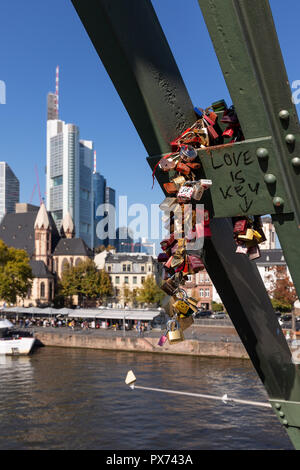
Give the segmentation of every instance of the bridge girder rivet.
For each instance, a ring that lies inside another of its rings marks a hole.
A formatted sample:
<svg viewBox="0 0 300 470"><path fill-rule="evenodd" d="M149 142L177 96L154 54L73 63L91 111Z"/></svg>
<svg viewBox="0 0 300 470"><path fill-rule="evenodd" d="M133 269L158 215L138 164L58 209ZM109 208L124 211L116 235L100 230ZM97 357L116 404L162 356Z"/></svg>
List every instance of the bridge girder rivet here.
<svg viewBox="0 0 300 470"><path fill-rule="evenodd" d="M274 197L273 200L273 205L277 207L283 206L284 202L284 200L280 197Z"/></svg>
<svg viewBox="0 0 300 470"><path fill-rule="evenodd" d="M285 418L282 422L284 426L285 424L285 426L288 425L288 422Z"/></svg>
<svg viewBox="0 0 300 470"><path fill-rule="evenodd" d="M275 405L276 409L280 410L281 409L281 405L279 403L275 403Z"/></svg>
<svg viewBox="0 0 300 470"><path fill-rule="evenodd" d="M293 166L298 168L299 166L300 168L300 158L298 157L294 157L291 161L291 162Z"/></svg>
<svg viewBox="0 0 300 470"><path fill-rule="evenodd" d="M286 143L289 144L294 144L296 139L294 134L287 134L285 138Z"/></svg>
<svg viewBox="0 0 300 470"><path fill-rule="evenodd" d="M268 158L269 154L268 150L265 148L259 148L256 150L256 154L259 159L264 159Z"/></svg>
<svg viewBox="0 0 300 470"><path fill-rule="evenodd" d="M272 174L266 174L264 177L264 181L269 184L275 183L277 180L276 176Z"/></svg>
<svg viewBox="0 0 300 470"><path fill-rule="evenodd" d="M287 120L288 119L290 115L288 110L281 110L279 113L279 118L283 120Z"/></svg>
<svg viewBox="0 0 300 470"><path fill-rule="evenodd" d="M282 419L285 415L284 412L280 411L279 414L279 415Z"/></svg>

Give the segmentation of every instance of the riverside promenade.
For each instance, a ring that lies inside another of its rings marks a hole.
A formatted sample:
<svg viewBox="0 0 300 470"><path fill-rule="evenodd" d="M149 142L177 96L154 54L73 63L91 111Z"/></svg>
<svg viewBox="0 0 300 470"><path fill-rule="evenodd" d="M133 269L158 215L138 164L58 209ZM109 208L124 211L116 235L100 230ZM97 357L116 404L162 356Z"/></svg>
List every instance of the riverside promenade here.
<svg viewBox="0 0 300 470"><path fill-rule="evenodd" d="M159 330L144 331L143 336L138 336L137 332L133 330L128 331L105 329L89 329L62 327L58 328L48 327L35 327L32 329L39 344L43 346L50 347L86 348L93 349L151 353L164 354L195 355L195 356L229 358L250 359L233 326L227 325L221 326L213 324L209 325L196 323L184 331L185 341L170 345L167 341L162 348L158 344L158 340L163 332Z"/></svg>

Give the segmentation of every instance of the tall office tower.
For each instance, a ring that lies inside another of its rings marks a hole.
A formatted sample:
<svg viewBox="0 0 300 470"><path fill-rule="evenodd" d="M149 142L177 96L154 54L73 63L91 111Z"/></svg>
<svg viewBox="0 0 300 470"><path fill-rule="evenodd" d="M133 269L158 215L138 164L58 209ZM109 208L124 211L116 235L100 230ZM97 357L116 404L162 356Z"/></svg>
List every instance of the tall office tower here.
<svg viewBox="0 0 300 470"><path fill-rule="evenodd" d="M53 120L57 119L57 98L55 94L53 93L48 93L47 100L47 120Z"/></svg>
<svg viewBox="0 0 300 470"><path fill-rule="evenodd" d="M105 192L105 203L114 209L115 209L116 205L116 198L115 194L116 194L115 190L107 186L106 185ZM115 228L115 213L111 213L110 216L111 231L115 234L116 233ZM104 244L105 246L110 245L116 247L116 236L113 237L115 238L112 238L108 237L105 242Z"/></svg>
<svg viewBox="0 0 300 470"><path fill-rule="evenodd" d="M115 190L107 186L106 185L105 194L105 202L110 204L115 207Z"/></svg>
<svg viewBox="0 0 300 470"><path fill-rule="evenodd" d="M75 210L75 220L80 220L79 229L79 237L83 239L89 247L94 248L94 207L93 184L93 158L94 150L92 141L80 140L80 155L79 178L80 191L79 196L79 201L78 214L76 214L77 207Z"/></svg>
<svg viewBox="0 0 300 470"><path fill-rule="evenodd" d="M100 245L104 245L105 243L104 237L99 230L97 232L97 226L99 222L103 219L104 215L104 210L103 212L104 207L105 199L106 179L98 172L94 170L93 179L94 208L94 228L95 226L94 235L94 248ZM98 230L101 226L99 223Z"/></svg>
<svg viewBox="0 0 300 470"><path fill-rule="evenodd" d="M59 111L58 113L59 107L59 66L57 66L56 69L56 89L55 93L48 93L47 100L47 120L54 120L59 119Z"/></svg>
<svg viewBox="0 0 300 470"><path fill-rule="evenodd" d="M135 246L134 239L134 234L133 232L130 228L126 227L119 227L116 231L116 240L114 245L117 253L131 253L135 252L134 247Z"/></svg>
<svg viewBox="0 0 300 470"><path fill-rule="evenodd" d="M6 162L0 162L0 222L4 215L8 213L14 213L16 203L19 203L19 191L20 193L19 185L19 181L9 166Z"/></svg>
<svg viewBox="0 0 300 470"><path fill-rule="evenodd" d="M69 212L74 222L76 234L77 238L79 235L79 170L80 165L79 152L79 128L73 124L67 124L63 121L59 120L47 120L47 154L46 187L46 200L47 210L51 212L58 229L60 229L64 216Z"/></svg>
<svg viewBox="0 0 300 470"><path fill-rule="evenodd" d="M89 247L93 248L94 235L93 193L92 184L93 160L93 142L79 139L79 129L76 125L66 123L58 118L58 79L59 70L57 66L56 73L56 93L48 93L47 134L47 156L46 179L46 202L47 210L50 211L58 229L60 229L65 216L69 213L73 221L75 229L75 236L84 240Z"/></svg>

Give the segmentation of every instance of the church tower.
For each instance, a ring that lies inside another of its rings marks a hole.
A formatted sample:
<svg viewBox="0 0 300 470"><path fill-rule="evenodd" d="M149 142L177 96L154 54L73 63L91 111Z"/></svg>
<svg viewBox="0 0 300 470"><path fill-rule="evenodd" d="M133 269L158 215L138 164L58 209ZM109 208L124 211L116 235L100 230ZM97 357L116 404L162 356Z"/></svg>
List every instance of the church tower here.
<svg viewBox="0 0 300 470"><path fill-rule="evenodd" d="M73 221L71 216L69 212L67 212L62 222L62 227L61 231L62 235L63 236L68 239L73 238L74 238L75 233L75 229Z"/></svg>
<svg viewBox="0 0 300 470"><path fill-rule="evenodd" d="M52 259L51 252L52 240L51 227L47 211L45 207L44 203L42 203L39 210L34 226L35 232L35 260L43 261L50 271L52 271Z"/></svg>

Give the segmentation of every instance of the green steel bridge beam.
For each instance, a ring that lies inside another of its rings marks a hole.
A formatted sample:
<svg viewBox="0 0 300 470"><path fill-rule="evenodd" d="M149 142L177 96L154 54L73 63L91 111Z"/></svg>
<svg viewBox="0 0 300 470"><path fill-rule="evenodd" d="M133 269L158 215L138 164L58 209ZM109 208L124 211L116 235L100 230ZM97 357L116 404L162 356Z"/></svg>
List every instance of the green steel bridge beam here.
<svg viewBox="0 0 300 470"><path fill-rule="evenodd" d="M264 178L266 191L265 196L270 203L263 213L270 213L299 298L300 296L300 230L300 130L296 108L292 101L292 95L268 0L198 0L222 70L227 86L234 104L246 139L270 138L270 147L261 142L256 146L257 155L254 152L257 167L257 180ZM273 197L281 199L282 204L272 208ZM276 178L274 184L266 183L270 174Z"/></svg>
<svg viewBox="0 0 300 470"><path fill-rule="evenodd" d="M127 3L123 0L88 2L84 0L71 0L92 42L126 108L149 155L149 164L153 168L161 155L169 151L169 142L175 138L196 119L190 98L153 8L149 0L131 0ZM298 413L291 412L291 408L299 409L299 373L291 359L291 353L277 320L255 263L251 263L248 258L236 254L232 231L232 223L230 218L226 218L241 210L230 205L222 212L217 202L217 191L213 190L211 210L215 213L221 213L211 221L212 239L206 240L204 248L204 260L207 271L218 291L257 372L264 385L279 419L286 429L294 445L300 448L300 420L290 419ZM260 138L264 140L264 144L274 146L272 133L261 131L256 135L254 131L248 137L252 146L255 139ZM205 172L209 175L211 155L201 155ZM283 180L280 184L288 192ZM212 5L217 2L209 0L208 4ZM254 175L258 170L251 170ZM245 122L241 120L244 129Z"/></svg>

